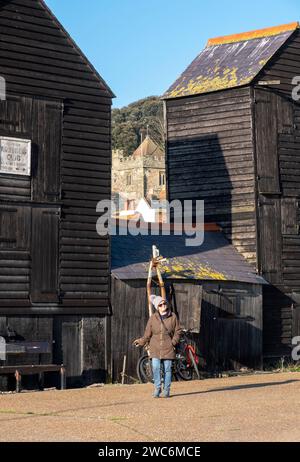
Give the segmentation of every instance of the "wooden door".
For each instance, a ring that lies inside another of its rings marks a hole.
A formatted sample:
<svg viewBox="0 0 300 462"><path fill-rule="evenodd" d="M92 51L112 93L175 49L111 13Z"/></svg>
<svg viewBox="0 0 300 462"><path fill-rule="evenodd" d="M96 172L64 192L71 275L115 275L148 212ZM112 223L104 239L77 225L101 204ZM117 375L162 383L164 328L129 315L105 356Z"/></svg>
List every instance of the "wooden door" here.
<svg viewBox="0 0 300 462"><path fill-rule="evenodd" d="M186 283L173 283L174 293L174 307L178 314L181 325L186 329L191 329L193 333L199 333L200 331L201 312L202 300L202 286L188 282Z"/></svg>
<svg viewBox="0 0 300 462"><path fill-rule="evenodd" d="M259 200L258 212L259 232L259 254L260 252L259 267L260 272L267 281L273 284L280 283L282 278L282 247L281 224L281 205L280 198L276 198L261 196Z"/></svg>
<svg viewBox="0 0 300 462"><path fill-rule="evenodd" d="M32 265L31 272L31 301L34 303L49 303L58 301L58 279L59 257L59 231L60 209L52 207L32 207L32 229L31 252Z"/></svg>
<svg viewBox="0 0 300 462"><path fill-rule="evenodd" d="M258 200L257 219L258 251L258 264L260 273L271 283L277 284L282 282L282 251L281 206L281 182L279 164L279 134L287 130L291 125L292 110L289 103L274 92L266 89L255 89L255 131L256 153L257 185Z"/></svg>
<svg viewBox="0 0 300 462"><path fill-rule="evenodd" d="M255 90L255 127L256 149L256 161L258 193L263 194L280 193L279 169L278 154L278 131L277 104L278 96L274 93L264 90Z"/></svg>
<svg viewBox="0 0 300 462"><path fill-rule="evenodd" d="M32 121L33 151L32 168L33 180L32 189L34 201L51 202L57 202L61 197L60 179L61 139L62 131L62 104L41 100L36 100L34 105Z"/></svg>

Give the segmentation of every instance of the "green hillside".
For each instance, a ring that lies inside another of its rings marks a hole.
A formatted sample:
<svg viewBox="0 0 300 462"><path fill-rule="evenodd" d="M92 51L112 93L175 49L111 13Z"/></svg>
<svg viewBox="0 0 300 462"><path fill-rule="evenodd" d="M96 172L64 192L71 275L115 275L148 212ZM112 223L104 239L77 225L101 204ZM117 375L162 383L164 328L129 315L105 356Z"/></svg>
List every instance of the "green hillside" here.
<svg viewBox="0 0 300 462"><path fill-rule="evenodd" d="M125 107L118 109L113 109L112 114L112 149L122 149L125 155L131 155L141 142L141 133L147 134L147 125L148 127L148 132L152 139L164 150L163 108L163 104L159 97L151 96L133 103Z"/></svg>

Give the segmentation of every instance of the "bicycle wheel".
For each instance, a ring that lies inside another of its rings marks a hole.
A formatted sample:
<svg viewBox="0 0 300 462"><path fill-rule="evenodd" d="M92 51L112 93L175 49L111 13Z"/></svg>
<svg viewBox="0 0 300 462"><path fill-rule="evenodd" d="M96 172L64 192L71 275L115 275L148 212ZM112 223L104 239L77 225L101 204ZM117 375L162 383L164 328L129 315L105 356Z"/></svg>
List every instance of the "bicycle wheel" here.
<svg viewBox="0 0 300 462"><path fill-rule="evenodd" d="M153 376L152 371L151 360L150 358L147 353L147 355L141 356L138 361L137 366L137 375L139 379L140 382L143 383L153 382Z"/></svg>
<svg viewBox="0 0 300 462"><path fill-rule="evenodd" d="M200 375L197 363L193 354L191 350L190 351L190 348L188 352L191 363L193 366L193 368L196 374L198 379L200 380Z"/></svg>
<svg viewBox="0 0 300 462"><path fill-rule="evenodd" d="M189 365L184 357L181 357L176 360L175 371L176 376L183 380L187 381L192 379L193 375L193 371L191 367Z"/></svg>

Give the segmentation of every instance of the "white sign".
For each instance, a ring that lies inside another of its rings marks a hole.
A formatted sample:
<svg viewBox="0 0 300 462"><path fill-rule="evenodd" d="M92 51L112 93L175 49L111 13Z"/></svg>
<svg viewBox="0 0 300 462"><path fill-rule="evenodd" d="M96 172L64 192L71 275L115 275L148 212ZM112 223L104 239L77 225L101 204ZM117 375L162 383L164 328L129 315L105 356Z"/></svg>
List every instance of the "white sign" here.
<svg viewBox="0 0 300 462"><path fill-rule="evenodd" d="M19 139L18 138L0 137L0 173L4 173L20 175L25 175L29 176L31 168L31 140Z"/></svg>

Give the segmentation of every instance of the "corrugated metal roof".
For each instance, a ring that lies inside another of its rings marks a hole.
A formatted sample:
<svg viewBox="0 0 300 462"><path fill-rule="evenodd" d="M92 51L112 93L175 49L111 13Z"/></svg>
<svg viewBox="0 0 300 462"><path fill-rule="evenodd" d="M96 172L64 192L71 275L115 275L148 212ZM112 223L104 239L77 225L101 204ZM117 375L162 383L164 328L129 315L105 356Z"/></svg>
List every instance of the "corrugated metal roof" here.
<svg viewBox="0 0 300 462"><path fill-rule="evenodd" d="M129 235L112 237L112 274L117 278L123 280L147 278L148 267L152 252L152 245L156 245L164 257L168 259L168 263L163 265L164 278L234 281L262 284L267 283L264 279L256 274L253 269L220 232L207 232L205 235L204 243L197 247L187 247L185 242L186 236L152 236L135 236Z"/></svg>
<svg viewBox="0 0 300 462"><path fill-rule="evenodd" d="M188 67L164 95L164 98L173 98L210 92L218 90L237 87L250 83L272 57L299 26L297 22L284 25L238 34L215 38L209 40L206 47Z"/></svg>

